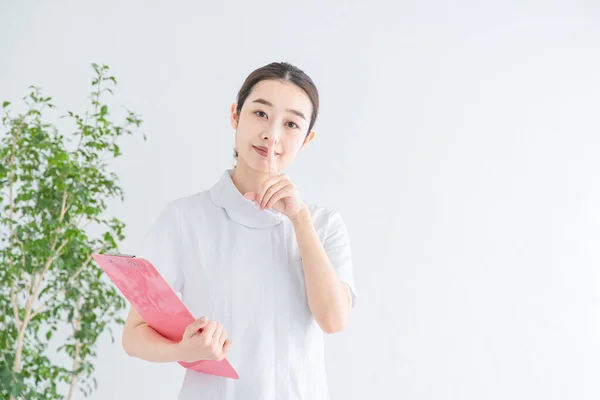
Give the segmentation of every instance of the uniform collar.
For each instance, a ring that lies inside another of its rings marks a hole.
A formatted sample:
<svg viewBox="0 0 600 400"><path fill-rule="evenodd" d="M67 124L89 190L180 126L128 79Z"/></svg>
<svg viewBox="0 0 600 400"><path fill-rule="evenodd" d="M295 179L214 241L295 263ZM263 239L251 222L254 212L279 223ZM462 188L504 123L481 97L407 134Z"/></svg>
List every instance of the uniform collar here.
<svg viewBox="0 0 600 400"><path fill-rule="evenodd" d="M248 227L255 228L264 228L273 226L279 224L283 218L282 214L274 210L269 209L265 210L261 210L253 201L249 200L243 196L234 184L232 178L235 169L229 169L224 171L221 177L213 186L209 191L210 197L214 204L224 209L232 220Z"/></svg>

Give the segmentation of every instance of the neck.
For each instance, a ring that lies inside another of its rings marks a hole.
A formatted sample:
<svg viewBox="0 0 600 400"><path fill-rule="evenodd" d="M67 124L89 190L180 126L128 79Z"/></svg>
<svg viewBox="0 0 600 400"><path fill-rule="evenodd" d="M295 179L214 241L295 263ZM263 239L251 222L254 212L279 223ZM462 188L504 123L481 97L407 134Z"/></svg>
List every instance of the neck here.
<svg viewBox="0 0 600 400"><path fill-rule="evenodd" d="M249 167L242 159L238 158L238 162L232 177L232 181L241 194L245 194L249 192L258 192L258 191L263 183L268 177L268 173L257 171Z"/></svg>

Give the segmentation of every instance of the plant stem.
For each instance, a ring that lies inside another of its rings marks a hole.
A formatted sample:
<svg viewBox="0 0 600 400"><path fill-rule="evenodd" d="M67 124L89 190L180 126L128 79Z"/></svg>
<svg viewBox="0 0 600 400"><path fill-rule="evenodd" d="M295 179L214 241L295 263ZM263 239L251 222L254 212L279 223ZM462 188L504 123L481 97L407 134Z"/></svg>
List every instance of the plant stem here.
<svg viewBox="0 0 600 400"><path fill-rule="evenodd" d="M15 359L13 365L13 380L16 374L16 373L20 372L21 366L21 361L23 341L29 320L29 316L31 309L31 298L29 295L26 302L26 309L24 318L22 322L18 331L18 335L16 343ZM30 293L34 281L33 277L29 284L27 292Z"/></svg>
<svg viewBox="0 0 600 400"><path fill-rule="evenodd" d="M20 330L21 322L19 317L18 306L18 302L15 290L14 283L11 286L10 292L11 296L12 307L15 319L17 330Z"/></svg>
<svg viewBox="0 0 600 400"><path fill-rule="evenodd" d="M64 247L68 244L68 240L64 240L54 254L47 260L42 272L32 276L27 292L24 318L22 322L19 320L18 309L18 303L15 291L14 284L11 284L11 290L13 306L13 310L16 319L18 334L16 345L15 358L13 365L13 375L20 371L24 337L29 323L33 317L32 312L33 304L37 301L40 291L41 284L44 276L50 267L53 261L57 258ZM13 187L14 171L12 168L9 173L9 247L11 247L14 234L12 223L14 212ZM17 139L25 122L23 122L17 129L13 138L12 150L9 166L13 165L16 154L16 147ZM64 190L59 218L59 223L63 220L66 210L67 191ZM9 266L12 267L12 258L9 257ZM51 249L54 250L57 241L56 239ZM57 235L59 228L56 229Z"/></svg>
<svg viewBox="0 0 600 400"><path fill-rule="evenodd" d="M63 193L62 203L61 206L61 210L59 218L59 223L62 222L66 213L67 209L66 204L67 206L67 195L68 193L66 189L65 189Z"/></svg>
<svg viewBox="0 0 600 400"><path fill-rule="evenodd" d="M42 273L34 275L30 281L27 291L27 298L25 308L25 314L19 330L16 346L15 358L13 366L13 375L20 371L21 367L21 361L23 341L29 322L31 321L33 304L36 302L39 295L41 282L45 273L49 268L51 264L60 253L60 252L69 241L65 240L56 251L54 255L48 259Z"/></svg>
<svg viewBox="0 0 600 400"><path fill-rule="evenodd" d="M76 335L80 329L81 321L81 311L80 313L82 297L79 297L77 304L77 310L78 316L76 321L72 324L73 328L73 332L75 340L75 353L73 359L73 375L71 376L69 394L68 392L67 400L71 400L77 381L77 376L75 372L79 366L79 356L81 347L81 343L77 340Z"/></svg>

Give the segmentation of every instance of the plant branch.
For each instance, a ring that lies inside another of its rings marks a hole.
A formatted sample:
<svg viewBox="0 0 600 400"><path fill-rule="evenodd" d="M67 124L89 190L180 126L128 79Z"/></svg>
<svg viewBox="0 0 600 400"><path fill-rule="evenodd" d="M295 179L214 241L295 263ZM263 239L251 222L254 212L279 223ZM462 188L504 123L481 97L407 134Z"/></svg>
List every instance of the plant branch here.
<svg viewBox="0 0 600 400"><path fill-rule="evenodd" d="M27 316L27 310L29 309L31 297L29 295L26 302L26 314L23 321L20 325L17 338L16 345L15 357L13 365L13 378L15 373L19 371L21 366L21 361L23 341L28 322ZM34 279L31 279L28 285L27 292L29 294L32 288Z"/></svg>
<svg viewBox="0 0 600 400"><path fill-rule="evenodd" d="M80 116L71 111L67 113L77 125L71 130L73 139L66 139L58 127L43 122L42 113L50 104L51 97L42 96L37 87L30 86L33 90L25 99L27 112L1 119L9 134L1 144L3 174L5 185L0 189L4 199L4 221L7 237L2 252L6 257L5 301L0 309L9 326L3 334L8 345L6 357L12 359L5 377L13 392L6 397L12 400L20 400L30 392L33 396L43 388L46 397L74 399L79 391L85 392L88 374L93 368L88 358L96 344L96 335L87 336L88 306L91 318L97 318L101 324L112 317L104 312L104 305L120 299L116 292L96 290L98 272L93 264L93 254L115 247L117 238L122 239L122 224L119 220L106 218L103 214L106 210L105 197L122 194L116 174L109 174L107 159L112 160L121 154L117 138L133 133L128 124L139 126L140 120L131 112L124 125L116 126L101 96L105 89L106 81L117 81L112 77L106 77L108 66L93 64L97 76L92 83L90 111ZM47 353L49 342L58 325L65 323L72 327L74 336L68 340L67 355L71 358L72 368L55 365L42 354L44 367L29 369L30 355L40 352ZM110 230L98 237L88 235L87 226L96 224ZM59 396L57 382L66 382L64 395ZM37 328L50 327L44 339ZM119 301L114 307L121 309L125 304ZM0 330L5 330L4 324L0 322ZM72 145L78 145L73 154Z"/></svg>
<svg viewBox="0 0 600 400"><path fill-rule="evenodd" d="M67 210L67 195L68 193L66 189L65 189L63 193L62 203L61 208L61 210L59 218L59 223L63 221L65 215Z"/></svg>
<svg viewBox="0 0 600 400"><path fill-rule="evenodd" d="M16 350L15 359L13 365L13 373L19 372L21 365L21 361L23 342L24 336L31 318L32 307L38 296L41 283L44 275L60 252L68 242L66 239L60 246L52 257L50 257L46 263L42 272L33 276L29 283L27 290L27 298L25 308L25 314L19 330L16 346Z"/></svg>
<svg viewBox="0 0 600 400"><path fill-rule="evenodd" d="M72 398L77 381L77 376L75 372L79 366L79 358L80 350L82 345L75 335L79 332L81 325L81 311L80 313L82 297L79 297L77 304L77 310L78 316L76 321L72 322L73 332L75 340L75 353L73 359L73 370L70 382L70 387L67 400L73 399Z"/></svg>
<svg viewBox="0 0 600 400"><path fill-rule="evenodd" d="M75 279L79 276L86 266L88 266L92 259L93 254L98 252L102 252L104 246L97 251L92 253L88 256L84 262L72 276L68 280L65 285L59 291L54 297L56 297L66 292L68 286L72 284ZM30 320L32 319L40 313L46 308L46 303L42 303L31 315Z"/></svg>
<svg viewBox="0 0 600 400"><path fill-rule="evenodd" d="M34 288L33 295L33 302L37 301L37 296L39 295L41 283L43 279L43 277L47 272L54 261L59 257L62 250L68 243L68 241L66 238L60 245L53 255L47 260L41 273L35 275L36 280L36 284Z"/></svg>
<svg viewBox="0 0 600 400"><path fill-rule="evenodd" d="M18 331L20 331L21 322L19 317L18 304L17 298L15 290L14 281L11 285L11 289L10 290L12 307L15 319L16 326Z"/></svg>
<svg viewBox="0 0 600 400"><path fill-rule="evenodd" d="M50 250L54 251L59 238L60 224L63 220L67 210L66 206L66 202L68 193L66 189L63 192L63 196L61 204L61 212L60 210L58 225L55 230L55 237ZM51 263L58 254L54 254L46 263L44 273L49 267ZM62 246L66 245L68 241L64 241ZM56 252L59 253L60 249Z"/></svg>

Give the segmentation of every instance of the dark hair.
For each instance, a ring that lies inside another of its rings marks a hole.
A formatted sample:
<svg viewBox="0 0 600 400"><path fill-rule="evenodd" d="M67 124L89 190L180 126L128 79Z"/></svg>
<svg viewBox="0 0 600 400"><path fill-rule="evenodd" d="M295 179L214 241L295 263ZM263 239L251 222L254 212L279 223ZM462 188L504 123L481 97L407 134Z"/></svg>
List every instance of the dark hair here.
<svg viewBox="0 0 600 400"><path fill-rule="evenodd" d="M293 83L305 92L311 101L313 109L307 134L309 134L315 123L318 115L319 107L319 94L315 85L309 76L300 69L290 63L284 62L274 62L255 70L247 77L239 91L237 97L237 106L236 110L238 117L244 104L256 84L264 80L276 80ZM237 160L238 155L237 150L234 149L234 156Z"/></svg>

